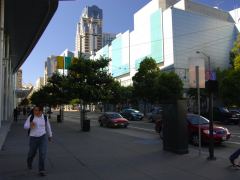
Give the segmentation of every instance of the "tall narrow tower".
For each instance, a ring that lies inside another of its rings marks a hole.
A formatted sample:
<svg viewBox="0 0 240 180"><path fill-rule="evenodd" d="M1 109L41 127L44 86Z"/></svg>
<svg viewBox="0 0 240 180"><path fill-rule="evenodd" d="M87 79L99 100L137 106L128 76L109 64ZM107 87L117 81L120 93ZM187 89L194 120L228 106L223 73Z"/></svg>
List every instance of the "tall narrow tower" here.
<svg viewBox="0 0 240 180"><path fill-rule="evenodd" d="M91 55L94 55L96 51L102 48L102 26L103 14L102 9L98 8L98 7L94 5L90 7L85 7L83 11L81 16L80 21L77 25L76 37L75 46L75 52L76 54L83 53Z"/></svg>

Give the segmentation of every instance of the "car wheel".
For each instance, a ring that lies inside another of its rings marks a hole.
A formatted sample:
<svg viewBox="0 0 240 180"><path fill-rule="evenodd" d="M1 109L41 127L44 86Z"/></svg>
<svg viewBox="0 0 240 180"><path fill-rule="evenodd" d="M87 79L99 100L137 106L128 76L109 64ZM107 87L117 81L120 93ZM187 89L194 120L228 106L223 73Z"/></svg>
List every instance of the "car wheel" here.
<svg viewBox="0 0 240 180"><path fill-rule="evenodd" d="M132 121L134 121L135 120L133 116L130 116L129 120Z"/></svg>
<svg viewBox="0 0 240 180"><path fill-rule="evenodd" d="M153 118L151 116L149 120L151 121L149 122L154 122Z"/></svg>
<svg viewBox="0 0 240 180"><path fill-rule="evenodd" d="M193 134L191 138L191 141L194 146L200 145L199 144L199 136L197 134Z"/></svg>

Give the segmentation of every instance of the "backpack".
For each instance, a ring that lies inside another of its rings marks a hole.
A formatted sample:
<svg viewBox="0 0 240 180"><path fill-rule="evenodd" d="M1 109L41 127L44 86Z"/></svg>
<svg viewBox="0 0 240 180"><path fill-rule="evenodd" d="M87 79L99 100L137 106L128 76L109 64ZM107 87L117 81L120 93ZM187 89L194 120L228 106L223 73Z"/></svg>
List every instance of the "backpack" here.
<svg viewBox="0 0 240 180"><path fill-rule="evenodd" d="M45 115L44 114L45 126L46 128L47 120L47 116ZM33 121L34 117L33 113L32 115L31 113L30 122L31 123ZM29 137L30 133L31 128L29 128L28 131L28 135Z"/></svg>

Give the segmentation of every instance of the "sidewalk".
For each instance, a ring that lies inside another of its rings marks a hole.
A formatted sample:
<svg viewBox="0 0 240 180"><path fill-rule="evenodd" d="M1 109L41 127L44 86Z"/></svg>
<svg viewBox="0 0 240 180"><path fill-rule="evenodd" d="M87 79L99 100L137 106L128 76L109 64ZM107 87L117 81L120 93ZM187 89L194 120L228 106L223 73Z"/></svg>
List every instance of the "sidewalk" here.
<svg viewBox="0 0 240 180"><path fill-rule="evenodd" d="M92 127L90 132L83 132L79 131L79 124L69 122L59 123L59 125L53 117L52 126L54 134L54 142L49 144L49 148L48 157L46 163L46 168L49 174L43 179L56 180L124 180L177 180L181 179L188 180L228 180L226 179L236 180L240 178L240 170L235 170L228 167L229 163L226 158L217 157L217 161L206 161L207 155L198 156L198 152L189 148L189 154L183 155L179 155L162 150L162 144L159 138L154 139L150 138L142 138L128 134L129 130L119 129L119 133L114 132L115 129ZM43 178L38 176L37 167L37 156L33 165L33 170L29 171L26 167L26 156L28 149L28 141L27 132L23 130L23 120L16 123L14 121L5 143L4 148L0 153L0 180L12 180L16 179L20 180L35 179Z"/></svg>

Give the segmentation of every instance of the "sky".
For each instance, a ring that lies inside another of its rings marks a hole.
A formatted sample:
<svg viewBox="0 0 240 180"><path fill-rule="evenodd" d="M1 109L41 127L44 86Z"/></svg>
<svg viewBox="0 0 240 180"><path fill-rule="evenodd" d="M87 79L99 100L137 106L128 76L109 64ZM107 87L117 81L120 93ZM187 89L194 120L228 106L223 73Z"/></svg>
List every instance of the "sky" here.
<svg viewBox="0 0 240 180"><path fill-rule="evenodd" d="M103 10L103 32L114 33L122 33L128 30L133 30L133 14L152 0L77 0L73 1L59 1L59 5L58 8L42 36L33 50L22 66L23 74L23 83L26 84L30 83L34 86L38 77L43 77L44 71L44 63L48 56L61 54L65 49L72 51L74 51L75 43L76 27L81 15L81 13L84 7L89 6L96 5ZM221 9L228 11L240 7L240 0L192 0L192 1L208 5L213 7L217 6Z"/></svg>

